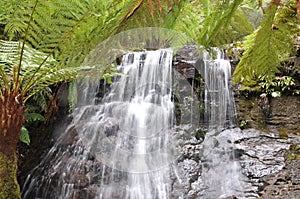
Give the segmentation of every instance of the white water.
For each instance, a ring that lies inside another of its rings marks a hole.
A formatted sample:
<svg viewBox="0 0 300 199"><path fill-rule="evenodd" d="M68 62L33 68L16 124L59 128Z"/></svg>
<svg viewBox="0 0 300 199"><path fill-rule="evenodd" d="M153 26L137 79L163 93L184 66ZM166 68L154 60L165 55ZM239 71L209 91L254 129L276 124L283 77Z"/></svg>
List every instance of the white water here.
<svg viewBox="0 0 300 199"><path fill-rule="evenodd" d="M222 59L221 51L217 50L216 52L217 54L215 59L212 59L209 55L204 56L204 79L207 86L205 93L205 101L208 114L208 129L214 129L221 130L225 128L232 127L236 116L235 113L235 109L234 100L232 95L231 84L231 66L229 61Z"/></svg>
<svg viewBox="0 0 300 199"><path fill-rule="evenodd" d="M103 118L114 117L119 121L119 128L117 137L111 145L113 149L100 153L94 149L96 156L108 166L117 170L127 172L126 177L127 184L122 188L113 183L107 185L101 186L98 198L111 198L113 194L123 191L118 197L131 199L162 198L160 199L169 198L170 187L169 178L170 172L169 168L175 159L169 132L173 126L174 114L174 105L171 100L172 64L172 50L163 50L161 51L154 51L135 53L125 55L120 69L125 73L113 87L111 92L105 100L104 110L101 114ZM103 147L105 139L100 141L99 148ZM114 169L112 174L114 176Z"/></svg>
<svg viewBox="0 0 300 199"><path fill-rule="evenodd" d="M123 56L122 64L119 68L124 74L115 81L110 91L104 98L101 103L97 104L94 94L97 89L98 83L87 83L80 92L78 107L74 110L72 122L43 160L39 167L34 170L33 176L29 176L22 194L24 199L42 198L47 199L91 198L102 199L116 198L121 199L167 199L172 197L172 184L174 177L180 182L180 176L176 170L176 159L179 155L176 150L176 140L173 136L175 123L175 107L172 98L175 81L172 66L172 50L167 49L163 50L129 53ZM203 143L202 168L203 193L201 198L220 198L232 195L237 195L242 191L242 187L239 183L240 174L238 162L234 158L232 144L228 142L228 136L223 137L222 129L232 126L234 122L235 112L233 100L230 90L230 63L218 57L214 62L209 56L204 56L204 77L207 88L205 92L206 112L209 117L208 121L208 132ZM180 123L186 124L194 122L193 114L199 114L189 105L182 105L181 118L191 118ZM186 106L191 115L186 114ZM192 88L188 93L194 95ZM184 192L181 196L176 196L184 198Z"/></svg>
<svg viewBox="0 0 300 199"><path fill-rule="evenodd" d="M87 157L91 156L101 163L102 173L95 184L94 197L99 199L114 198L143 199L154 198L165 199L169 198L170 188L170 177L173 164L177 157L176 150L176 144L172 143L171 133L170 132L174 125L174 104L171 99L172 95L172 50L166 49L165 50L131 53L124 55L122 65L118 68L124 74L115 81L109 93L103 100L101 104L96 104L91 95L96 88L97 84L87 84L80 93L80 106L75 109L72 122L67 129L66 134L76 134L74 138L62 136L43 161L53 163L53 168L43 171L41 175L45 175L45 179L33 178L24 194L24 198L72 198L78 195L77 185L85 184L86 176L77 176L76 173L83 173L92 169L85 164L91 160ZM75 142L63 149L64 141L75 138ZM54 194L49 187L57 183ZM52 180L58 181L53 184ZM90 175L98 175L93 173Z"/></svg>
<svg viewBox="0 0 300 199"><path fill-rule="evenodd" d="M231 133L232 130L230 128L234 127L236 116L236 112L234 100L231 88L231 67L230 62L220 58L222 58L220 51L216 51L216 59L212 60L209 56L204 57L204 77L207 88L205 92L206 112L208 112L208 131L202 144L202 149L203 153L201 158L202 162L202 172L201 176L205 190L202 195L203 198L224 198L232 196L239 196L243 195L245 186L244 177L241 172L240 163L235 156L234 138Z"/></svg>

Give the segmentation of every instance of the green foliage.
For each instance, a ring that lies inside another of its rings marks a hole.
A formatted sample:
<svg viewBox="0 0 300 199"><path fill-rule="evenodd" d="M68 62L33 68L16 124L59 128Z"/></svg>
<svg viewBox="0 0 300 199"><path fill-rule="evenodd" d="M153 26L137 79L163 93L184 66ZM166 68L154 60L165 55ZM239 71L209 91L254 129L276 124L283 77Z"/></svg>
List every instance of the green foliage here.
<svg viewBox="0 0 300 199"><path fill-rule="evenodd" d="M300 160L300 146L295 144L292 144L290 147L288 155L288 160Z"/></svg>
<svg viewBox="0 0 300 199"><path fill-rule="evenodd" d="M259 29L247 37L244 46L246 49L234 73L234 82L241 82L245 85L249 86L257 84L259 77L264 76L271 79L274 78L276 73L278 73L281 66L281 62L288 59L295 51L295 37L299 32L297 17L295 6L295 1L290 1L280 7L274 0L269 6Z"/></svg>
<svg viewBox="0 0 300 199"><path fill-rule="evenodd" d="M241 37L250 33L253 31L253 26L247 18L244 12L241 8L243 0L239 0L231 1L232 0L220 1L195 0L188 3L184 4L179 16L176 20L174 27L175 30L179 31L184 33L195 41L200 45L207 47L220 46L224 44L229 43L241 39Z"/></svg>
<svg viewBox="0 0 300 199"><path fill-rule="evenodd" d="M241 129L244 129L248 128L249 124L249 121L247 120L243 120L239 122L241 123L239 125Z"/></svg>
<svg viewBox="0 0 300 199"><path fill-rule="evenodd" d="M21 90L21 95L24 96L24 100L25 102L32 96L40 92L45 89L47 90L49 86L54 84L58 82L67 81L76 77L77 72L84 67L62 68L58 67L58 62L44 54L25 45L24 49L22 54L21 49L22 43L16 42L0 41L0 81L1 85L0 92L0 96L4 93L16 89L18 83L22 84L18 86ZM18 68L18 63L20 59L21 53L24 60L20 68ZM19 82L17 79L19 75ZM17 73L20 75L15 74Z"/></svg>
<svg viewBox="0 0 300 199"><path fill-rule="evenodd" d="M34 124L32 123L39 122L44 122L45 120L44 116L39 113L35 112L31 112L34 111L36 108L37 110L37 107L29 106L28 110L29 111L25 113L25 121L27 125ZM19 140L24 143L28 145L30 144L30 137L28 129L23 125L21 131L19 135Z"/></svg>
<svg viewBox="0 0 300 199"><path fill-rule="evenodd" d="M118 32L134 28L147 27L155 27L172 28L181 11L182 7L189 2L185 0L181 1L165 0L155 0L157 1L149 0L133 0L135 1L130 1L124 6L122 19L119 23L120 25L118 29Z"/></svg>
<svg viewBox="0 0 300 199"><path fill-rule="evenodd" d="M26 127L22 126L21 132L20 132L19 136L19 140L24 143L28 145L30 144L30 141L29 132Z"/></svg>
<svg viewBox="0 0 300 199"><path fill-rule="evenodd" d="M111 84L113 83L112 80L114 77L124 75L126 74L120 73L120 72L117 68L113 67L109 67L111 68L108 68L105 72L102 77L103 77L103 79L107 82L105 83Z"/></svg>
<svg viewBox="0 0 300 199"><path fill-rule="evenodd" d="M195 41L196 41L200 31L201 26L201 22L204 20L205 12L206 8L210 5L210 1L203 1L195 0L190 3L186 3L182 8L178 17L177 17L173 27L174 30L185 33L186 35Z"/></svg>
<svg viewBox="0 0 300 199"><path fill-rule="evenodd" d="M197 40L198 43L206 47L219 46L228 42L228 37L230 37L229 32L233 32L234 27L238 27L237 24L237 17L234 17L235 14L238 15L237 10L240 5L244 0L233 0L235 1L228 0L223 1L214 1L212 8L202 23L202 28ZM247 23L246 17L243 17L241 22ZM233 17L236 19L232 21L234 26L229 26ZM239 14L243 14L241 11Z"/></svg>
<svg viewBox="0 0 300 199"><path fill-rule="evenodd" d="M43 117L41 114L37 113L26 113L25 116L26 122L29 123L40 121L43 121L41 122L45 121L44 115Z"/></svg>
<svg viewBox="0 0 300 199"><path fill-rule="evenodd" d="M292 94L296 94L297 90L294 90L295 82L295 81L292 77L288 76L284 76L280 77L270 78L266 76L260 76L259 78L259 82L258 84L264 93L271 95L273 97L279 97L282 95L280 94L286 92L290 92L293 90Z"/></svg>

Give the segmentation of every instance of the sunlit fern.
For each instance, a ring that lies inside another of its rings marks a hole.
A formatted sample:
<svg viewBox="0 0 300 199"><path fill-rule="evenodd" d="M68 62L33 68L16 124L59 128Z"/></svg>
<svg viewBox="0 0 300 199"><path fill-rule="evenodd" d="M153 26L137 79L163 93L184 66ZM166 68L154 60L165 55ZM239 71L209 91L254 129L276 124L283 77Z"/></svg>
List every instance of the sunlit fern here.
<svg viewBox="0 0 300 199"><path fill-rule="evenodd" d="M0 3L0 7L4 9L0 14L1 24L5 24L5 34L11 39L20 41L16 43L2 41L0 77L1 85L1 96L14 92L25 101L36 93L50 85L58 82L67 81L76 77L76 73L81 69L80 64L87 54L100 42L106 38L114 34L119 26L118 21L120 21L123 5L127 1L114 1L114 2L90 0L79 1L69 0L64 1L56 0L49 1L35 0L26 0L22 1L12 0L5 0ZM7 51L7 46L11 46L11 49Z"/></svg>
<svg viewBox="0 0 300 199"><path fill-rule="evenodd" d="M297 20L297 15L295 1L289 1L288 3L281 5L271 3L266 11L266 13L259 29L248 36L244 45L246 49L235 71L234 76L235 82L243 82L244 85L255 85L260 77L264 76L268 78L273 78L281 66L281 62L286 60L295 53L295 40L299 34L299 28Z"/></svg>

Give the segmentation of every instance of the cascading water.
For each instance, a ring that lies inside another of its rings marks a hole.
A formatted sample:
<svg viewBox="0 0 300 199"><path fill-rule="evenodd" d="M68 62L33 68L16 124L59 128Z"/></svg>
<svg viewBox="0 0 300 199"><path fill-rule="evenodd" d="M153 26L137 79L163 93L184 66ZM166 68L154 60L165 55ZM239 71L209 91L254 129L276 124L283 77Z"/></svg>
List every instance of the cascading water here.
<svg viewBox="0 0 300 199"><path fill-rule="evenodd" d="M194 129L187 127L191 122L200 124L198 110L193 108L193 88L186 92L192 96L182 97L185 101L178 98L178 90L186 90L185 86L179 87L172 64L172 57L173 51L169 49L129 53L123 55L123 60L118 69L124 74L117 77L107 95L98 104L98 99L94 97L99 83L86 83L79 92L78 106L74 111L72 121L40 164L27 179L23 188L22 197L26 199L40 198L45 199L93 198L100 199L116 198L137 199L154 199L185 198L186 191L174 191L174 181L181 183L180 169L176 164L176 160L180 155L176 140L176 129L180 128L177 123L178 118L175 102L175 98L181 102L180 109L181 124L187 129ZM205 100L206 114L208 118L208 131L202 145L202 172L201 176L203 189L199 196L206 199L226 197L232 195L238 195L243 191L240 182L239 164L234 158L232 143L228 142L228 136L223 136L222 129L233 126L235 113L233 99L230 90L230 63L218 57L215 61L205 54L203 61L202 75L206 83Z"/></svg>
<svg viewBox="0 0 300 199"><path fill-rule="evenodd" d="M79 187L92 187L87 184L93 184L94 198L117 198L140 199L156 198L165 199L170 198L170 176L173 162L177 158L175 149L170 132L174 125L174 104L172 100L172 50L165 50L130 53L123 56L122 64L119 68L124 74L113 84L111 91L103 100L101 104L96 104L91 100L90 91L95 89L96 84L89 84L83 89L79 108L74 111L73 120L65 134L75 134L75 142L66 146L65 142L73 137L62 136L44 160L54 166L49 169L44 169L45 179L33 178L23 194L25 198L78 198ZM92 164L92 159L96 159L99 165ZM52 191L52 186L58 186ZM101 171L101 175L94 173Z"/></svg>
<svg viewBox="0 0 300 199"><path fill-rule="evenodd" d="M232 92L230 88L231 82L231 67L230 62L220 58L222 57L221 51L217 50L215 59L211 59L208 55L204 56L203 64L203 69L202 69L207 88L205 92L206 112L208 112L208 131L202 144L202 177L205 190L202 196L205 198L225 198L231 196L236 196L243 195L245 184L244 176L242 175L240 165L235 156L234 138L231 135L231 128L234 127L236 116L235 104Z"/></svg>
<svg viewBox="0 0 300 199"><path fill-rule="evenodd" d="M205 91L205 99L206 109L208 120L208 129L212 129L221 130L230 127L234 126L235 118L236 117L234 101L231 89L231 67L230 62L222 58L222 52L219 50L215 50L216 55L213 60L209 54L204 54L203 62L204 66L202 70L203 72L205 82L207 87Z"/></svg>

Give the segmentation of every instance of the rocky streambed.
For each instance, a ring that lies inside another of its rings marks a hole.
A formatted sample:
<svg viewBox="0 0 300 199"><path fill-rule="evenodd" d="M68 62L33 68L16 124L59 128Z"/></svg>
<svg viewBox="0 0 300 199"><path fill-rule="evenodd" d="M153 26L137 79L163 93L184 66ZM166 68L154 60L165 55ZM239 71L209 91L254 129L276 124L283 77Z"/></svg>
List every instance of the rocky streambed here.
<svg viewBox="0 0 300 199"><path fill-rule="evenodd" d="M220 189L224 186L228 188L241 188L244 189L231 194L230 192L218 196L218 198L258 198L271 199L275 198L286 199L298 199L300 196L300 137L295 135L290 135L286 137L282 137L277 133L266 133L253 129L242 130L238 128L223 131L215 136L216 138L210 143L214 145L214 150L217 150L220 156L224 151L224 146L222 143L223 149L218 147L220 141L228 143L227 151L229 150L239 167L240 171L242 175L236 176L236 174L228 174L234 180L230 180L231 185L221 184ZM211 198L204 193L208 190L203 181L203 175L206 163L203 157L204 146L202 141L192 137L184 142L184 138L179 141L186 143L183 147L183 156L178 161L178 165L182 168L184 177L182 182L184 185L185 198ZM229 163L232 168L236 165L223 160L216 163L215 167L219 167L225 171L230 172L230 168L227 167ZM215 156L217 154L212 151L209 155ZM220 175L219 170L213 170ZM212 182L218 183L216 180Z"/></svg>

